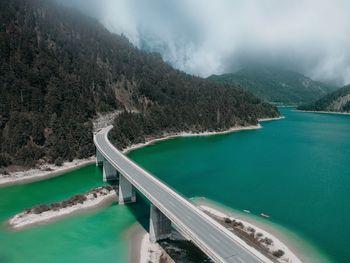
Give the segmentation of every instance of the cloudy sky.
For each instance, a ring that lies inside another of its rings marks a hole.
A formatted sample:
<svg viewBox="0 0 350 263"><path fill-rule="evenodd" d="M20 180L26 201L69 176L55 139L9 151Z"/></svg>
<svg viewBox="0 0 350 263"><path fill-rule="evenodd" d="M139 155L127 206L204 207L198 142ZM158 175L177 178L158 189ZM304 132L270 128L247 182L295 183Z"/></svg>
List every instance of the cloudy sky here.
<svg viewBox="0 0 350 263"><path fill-rule="evenodd" d="M142 49L159 52L165 60L174 66L189 73L206 77L207 75L238 71L241 68L253 65L264 65L283 66L303 73L315 79L331 82L335 82L340 85L350 83L350 0L191 0L60 0L74 5L88 14L95 17L112 32L126 35L132 43Z"/></svg>

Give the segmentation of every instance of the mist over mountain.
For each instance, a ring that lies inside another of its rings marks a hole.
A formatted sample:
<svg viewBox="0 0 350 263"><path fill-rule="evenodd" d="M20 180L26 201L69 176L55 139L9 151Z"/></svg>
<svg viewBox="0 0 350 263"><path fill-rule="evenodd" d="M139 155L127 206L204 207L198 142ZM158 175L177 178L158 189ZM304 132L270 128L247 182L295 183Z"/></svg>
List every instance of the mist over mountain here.
<svg viewBox="0 0 350 263"><path fill-rule="evenodd" d="M336 112L350 113L350 85L348 85L335 91L324 96L320 99L313 103L305 105L298 107L299 110L313 111L317 111Z"/></svg>
<svg viewBox="0 0 350 263"><path fill-rule="evenodd" d="M258 118L275 117L279 115L278 110L273 106L261 101L253 95L231 85L225 85L189 75L174 69L163 61L158 54L149 54L136 48L124 37L111 33L95 20L46 0L13 0L0 2L0 108L0 169L10 165L33 166L47 162L60 165L62 161L85 158L94 154L94 147L92 137L93 126L92 121L97 115L118 110L124 112L117 116L113 139L121 149L130 144L144 142L146 137L156 137L166 133L185 131L197 132L225 130L234 126L248 126L257 123Z"/></svg>
<svg viewBox="0 0 350 263"><path fill-rule="evenodd" d="M213 75L209 77L209 79L228 84L237 85L251 92L257 96L267 101L281 105L299 105L313 102L330 92L334 91L338 87L331 86L311 79L299 73L293 71L283 70L275 68L246 68L233 73L218 75Z"/></svg>
<svg viewBox="0 0 350 263"><path fill-rule="evenodd" d="M201 0L138 1L134 0L56 0L62 3L75 6L86 13L95 17L111 31L117 33L122 33L136 46L145 50L159 52L165 60L177 68L196 75L206 76L236 71L251 65L276 66L300 72L314 79L340 85L350 84L350 21L347 14L350 9L350 2L346 0L331 0L289 1L271 0L267 1L255 0L241 1L219 0L215 1Z"/></svg>

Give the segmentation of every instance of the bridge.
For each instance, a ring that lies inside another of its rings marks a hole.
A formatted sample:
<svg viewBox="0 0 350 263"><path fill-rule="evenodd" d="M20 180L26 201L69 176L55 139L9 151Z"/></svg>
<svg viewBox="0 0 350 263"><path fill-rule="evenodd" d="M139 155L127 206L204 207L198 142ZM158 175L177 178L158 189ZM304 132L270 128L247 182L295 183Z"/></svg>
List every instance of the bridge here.
<svg viewBox="0 0 350 263"><path fill-rule="evenodd" d="M103 177L106 181L115 179L119 179L119 204L136 202L136 197L135 188L151 202L149 235L151 243L169 237L172 226L204 252L210 258L215 262L221 263L225 262L230 263L245 263L270 262L272 261L257 251L249 248L247 244L205 213L184 197L151 174L126 157L109 142L108 133L114 126L108 126L94 134L94 143L96 147L96 165L100 166L103 165Z"/></svg>

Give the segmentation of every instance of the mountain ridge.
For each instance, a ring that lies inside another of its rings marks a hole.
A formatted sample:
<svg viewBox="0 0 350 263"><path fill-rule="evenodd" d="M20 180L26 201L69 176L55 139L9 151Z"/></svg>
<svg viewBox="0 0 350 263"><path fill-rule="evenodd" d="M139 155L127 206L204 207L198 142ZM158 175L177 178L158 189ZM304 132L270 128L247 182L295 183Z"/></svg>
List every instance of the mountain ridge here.
<svg viewBox="0 0 350 263"><path fill-rule="evenodd" d="M272 68L246 68L248 69L243 69L235 73L229 73L221 75L213 75L209 77L209 79L225 83L238 85L242 88L251 92L257 96L265 100L273 103L285 105L290 104L298 105L312 102L317 98L321 97L334 89L332 86L313 80L297 72Z"/></svg>
<svg viewBox="0 0 350 263"><path fill-rule="evenodd" d="M145 53L133 46L125 37L112 34L95 20L49 1L37 0L0 1L0 87L1 91L0 104L0 168L13 164L28 167L44 162L61 164L65 160L88 157L94 154L94 147L92 141L92 119L99 113L121 110L125 112L117 116L118 123L123 123L124 127L116 132L114 140L121 147L145 140L145 136L161 134L165 132L188 131L221 130L236 126L245 126L257 123L258 118L279 116L277 109L235 86L216 83L186 74L167 65L158 54Z"/></svg>
<svg viewBox="0 0 350 263"><path fill-rule="evenodd" d="M313 103L299 106L298 108L299 110L312 111L335 112L346 113L350 113L350 85L348 85L326 95Z"/></svg>

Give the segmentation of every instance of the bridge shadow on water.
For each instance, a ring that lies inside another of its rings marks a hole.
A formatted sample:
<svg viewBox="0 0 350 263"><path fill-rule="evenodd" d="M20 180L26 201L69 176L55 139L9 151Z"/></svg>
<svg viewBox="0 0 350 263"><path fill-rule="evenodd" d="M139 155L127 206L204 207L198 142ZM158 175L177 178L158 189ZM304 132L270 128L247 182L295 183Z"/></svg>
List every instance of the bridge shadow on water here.
<svg viewBox="0 0 350 263"><path fill-rule="evenodd" d="M184 239L173 227L171 238L159 241L158 243L175 262L194 263L201 262L205 263L208 262L212 262L204 253L191 242ZM144 196L140 192L136 191L136 202L132 203L126 204L127 207L135 217L136 220L145 231L149 233L150 207L150 201Z"/></svg>
<svg viewBox="0 0 350 263"><path fill-rule="evenodd" d="M144 229L144 230L148 232L149 230L150 209L150 203L142 194L137 191L136 194L136 201L137 202L133 203L126 204L128 208L132 213L135 217L137 221Z"/></svg>
<svg viewBox="0 0 350 263"><path fill-rule="evenodd" d="M141 226L144 230L148 232L149 228L150 208L150 204L149 200L145 197L138 191L136 189L136 202L134 203L130 203L124 204L131 212L134 216L136 220ZM114 188L118 196L119 180L111 180L113 181L108 181L108 184Z"/></svg>

